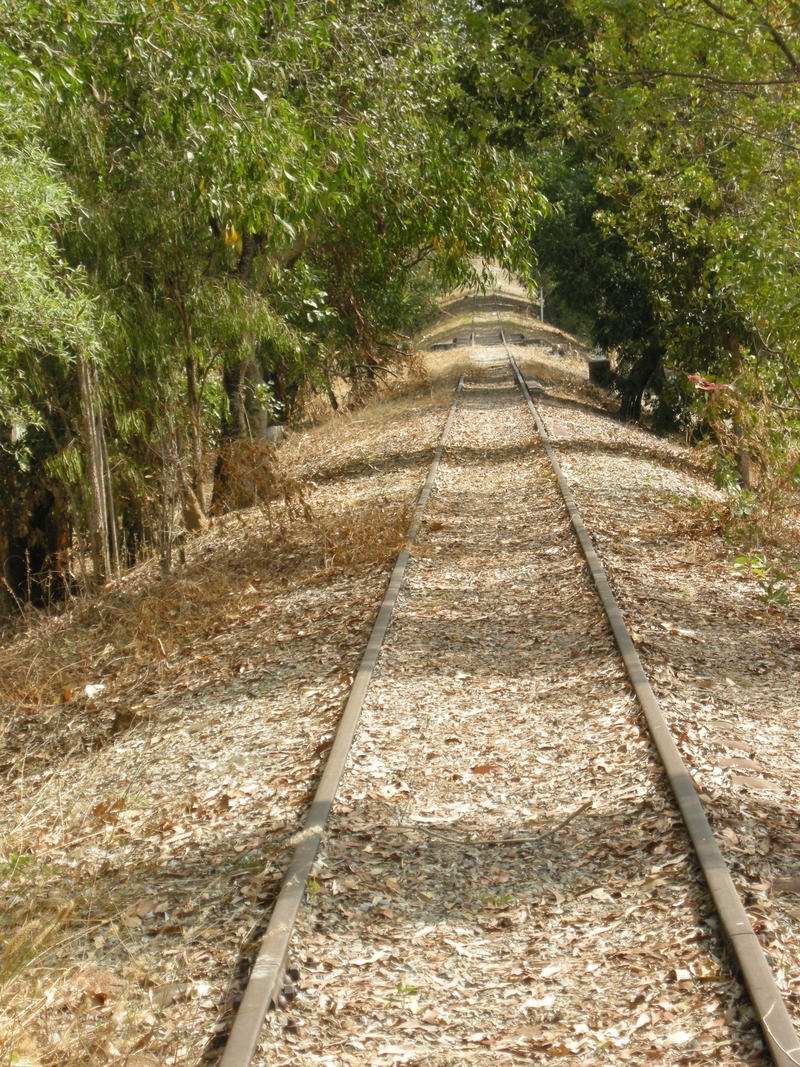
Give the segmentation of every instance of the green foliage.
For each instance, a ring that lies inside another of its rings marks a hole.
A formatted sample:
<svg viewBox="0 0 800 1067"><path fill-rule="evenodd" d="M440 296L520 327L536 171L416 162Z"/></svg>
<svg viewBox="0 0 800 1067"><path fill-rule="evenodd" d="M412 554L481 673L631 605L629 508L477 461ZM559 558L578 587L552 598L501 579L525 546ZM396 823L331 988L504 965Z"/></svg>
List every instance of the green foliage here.
<svg viewBox="0 0 800 1067"><path fill-rule="evenodd" d="M768 608L777 607L788 607L790 600L790 590L787 584L789 576L773 563L769 563L762 553L755 552L736 558L733 571L740 576L751 577L757 580L760 590L757 596Z"/></svg>
<svg viewBox="0 0 800 1067"><path fill-rule="evenodd" d="M0 424L6 431L0 442L26 470L34 453L27 439L29 429L39 430L66 416L64 392L76 354L94 353L98 346L95 317L82 272L65 266L55 236L74 208L74 201L51 159L33 138L32 111L18 103L0 98Z"/></svg>
<svg viewBox="0 0 800 1067"><path fill-rule="evenodd" d="M568 0L545 9L533 0L499 2L480 15L468 85L478 112L489 116L490 140L526 142L554 208L534 239L540 270L553 288L553 301L588 318L596 341L616 353L623 414L633 416L648 389L660 397L657 419L665 427L705 422L705 413L670 371L700 373L737 386L728 412L744 429L743 447L772 462L794 454L800 399L800 277L796 268L796 202L799 185L795 132L800 110L800 33L792 9L738 0L719 5L696 0L650 4L634 0ZM732 445L720 440L732 460Z"/></svg>
<svg viewBox="0 0 800 1067"><path fill-rule="evenodd" d="M0 475L0 554L23 558L55 513L62 541L67 515L77 535L87 525L87 449L76 372L79 357L91 364L108 441L109 479L125 544L144 545L163 524L177 477L201 495L220 443L298 414L315 391L332 398L335 377L359 387L406 354L406 342L440 289L476 282L476 255L544 281L549 297L614 355L623 415L714 441L723 483L747 483L748 454L762 473L786 466L784 481L769 481L775 501L794 491L800 390L800 277L796 260L796 202L800 179L794 132L800 119L798 30L789 12L746 1L669 0L654 7L643 0L494 0L484 5L372 0L188 0L177 4L147 0L0 0ZM699 393L689 373L733 389Z"/></svg>
<svg viewBox="0 0 800 1067"><path fill-rule="evenodd" d="M15 852L11 852L8 857L7 861L0 865L0 876L6 879L17 877L34 877L41 867L38 860L32 855Z"/></svg>
<svg viewBox="0 0 800 1067"><path fill-rule="evenodd" d="M305 883L308 896L309 905L312 907L316 906L318 899L318 895L321 888L320 884L312 877L307 878Z"/></svg>
<svg viewBox="0 0 800 1067"><path fill-rule="evenodd" d="M291 415L316 388L329 392L332 375L357 376L400 354L397 336L414 328L438 285L462 284L472 278L474 254L511 264L529 259L529 239L544 205L536 180L511 152L485 143L455 73L469 44L460 12L432 4L271 0L190 0L181 4L95 0L0 0L0 91L5 115L25 114L2 143L0 190L21 207L5 217L0 237L16 280L5 289L14 311L3 328L25 343L7 346L0 388L0 422L44 426L43 395L68 397L54 445L41 452L50 475L74 482L80 473L79 414L73 366L77 351L92 353L107 428L114 495L127 545L152 541L176 471L186 469L198 494L221 436ZM23 254L36 268L25 272Z"/></svg>

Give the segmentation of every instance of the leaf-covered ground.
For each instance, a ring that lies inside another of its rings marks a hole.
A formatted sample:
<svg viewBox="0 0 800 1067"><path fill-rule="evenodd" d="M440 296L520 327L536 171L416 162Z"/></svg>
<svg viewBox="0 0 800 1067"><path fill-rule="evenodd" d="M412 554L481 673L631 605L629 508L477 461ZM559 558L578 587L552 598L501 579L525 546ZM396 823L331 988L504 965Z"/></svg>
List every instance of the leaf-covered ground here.
<svg viewBox="0 0 800 1067"><path fill-rule="evenodd" d="M409 383L393 397L295 438L280 451L280 469L286 479L302 487L311 518L278 504L229 517L187 544L185 565L162 579L154 562L88 602L75 603L57 617L36 621L0 648L3 730L0 742L0 831L3 899L0 908L2 1008L0 1045L13 1062L70 1067L121 1062L135 1066L197 1063L228 1025L247 963L324 760L354 673L451 398L451 374L440 384L434 372L424 385Z"/></svg>
<svg viewBox="0 0 800 1067"><path fill-rule="evenodd" d="M551 474L499 348L432 355L427 386L408 385L356 415L296 436L282 451L281 471L304 490L312 520L278 506L234 516L188 544L186 567L163 580L152 567L0 647L3 878L0 1041L6 1057L43 1067L121 1063L134 1067L214 1062L327 749L461 368L469 368L467 388L367 706L334 818L292 948L301 991L289 1011L270 1014L258 1063L343 1065L532 1062L766 1063L746 998L729 970L710 906L574 541ZM720 499L690 451L609 418L609 397L586 383L586 357L572 341L537 323L513 291L500 301L508 321L553 343L519 353L548 388L540 409L724 849L793 1012L798 998L797 766L792 731L797 713L797 610L768 608L755 572L734 573L737 548L701 516ZM471 322L470 303L456 300L438 329ZM490 327L491 303L478 310Z"/></svg>
<svg viewBox="0 0 800 1067"><path fill-rule="evenodd" d="M301 991L288 1013L272 1014L258 1064L495 1063L570 1057L576 1063L638 1062L727 1063L759 1061L762 1043L744 992L730 973L713 912L574 541L550 470L500 351L478 351L409 576L370 696L306 911L294 939L293 961L302 974ZM554 353L536 368L563 387L542 410L549 420L567 399L563 358ZM685 484L681 450L655 442L650 449L668 469L672 493ZM599 490L634 492L641 473L623 458ZM652 439L635 432L629 437L632 457ZM547 831L572 815L572 821L548 838Z"/></svg>

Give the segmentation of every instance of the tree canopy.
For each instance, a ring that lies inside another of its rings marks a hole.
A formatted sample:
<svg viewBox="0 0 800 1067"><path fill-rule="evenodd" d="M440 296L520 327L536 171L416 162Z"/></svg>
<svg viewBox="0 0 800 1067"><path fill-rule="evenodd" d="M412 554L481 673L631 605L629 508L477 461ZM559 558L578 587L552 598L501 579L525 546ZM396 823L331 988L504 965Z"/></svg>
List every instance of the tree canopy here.
<svg viewBox="0 0 800 1067"><path fill-rule="evenodd" d="M638 418L648 386L660 395L664 414L673 423L690 409L688 373L735 386L727 411L765 463L776 447L788 456L792 420L777 413L798 404L797 256L794 238L797 183L798 25L792 5L694 0L497 5L490 18L501 27L505 68L500 70L483 50L484 66L473 79L476 95L490 103L498 142L524 142L553 207L535 241L540 264L561 302L586 315L596 342L618 354L623 415Z"/></svg>
<svg viewBox="0 0 800 1067"><path fill-rule="evenodd" d="M800 66L797 20L790 5L708 0L492 0L482 4L360 0L187 0L0 0L0 246L0 477L3 487L0 541L6 588L17 597L35 581L64 583L68 544L77 543L96 580L170 540L168 514L180 498L198 518L233 505L228 476L242 441L263 440L270 424L298 416L315 393L338 405L343 381L353 389L399 358L438 288L475 283L474 256L502 263L550 291L552 304L577 316L596 344L615 353L622 416L713 431L728 477L755 488L751 459L793 477L800 396L800 290L795 246ZM698 374L707 383L702 405L694 387Z"/></svg>

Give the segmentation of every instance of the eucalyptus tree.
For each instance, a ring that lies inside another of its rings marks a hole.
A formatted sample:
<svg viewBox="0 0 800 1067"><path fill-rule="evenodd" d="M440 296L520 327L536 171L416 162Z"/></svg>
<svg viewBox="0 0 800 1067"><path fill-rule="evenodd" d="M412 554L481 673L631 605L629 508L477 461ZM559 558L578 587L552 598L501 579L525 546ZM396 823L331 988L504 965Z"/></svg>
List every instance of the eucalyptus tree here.
<svg viewBox="0 0 800 1067"><path fill-rule="evenodd" d="M98 322L83 272L65 267L58 245L58 233L75 208L74 199L51 160L34 139L35 113L22 98L0 100L0 558L4 567L0 580L0 607L22 594L41 593L35 576L48 570L50 587L63 588L71 538L67 515L82 511L71 490L78 469L80 432L70 416L78 393L76 367L95 358L100 348ZM90 528L94 535L101 517L95 512Z"/></svg>
<svg viewBox="0 0 800 1067"><path fill-rule="evenodd" d="M644 388L666 384L663 367L709 376L737 386L714 400L756 447L757 425L766 410L750 402L766 396L772 409L797 406L800 382L796 246L797 136L800 77L798 27L792 5L742 0L606 0L571 0L544 7L536 0L493 4L482 24L485 36L471 75L474 94L491 116L491 138L524 140L555 207L536 237L540 264L559 282L563 299L579 302L592 322L596 340L618 350L624 415L637 416ZM671 375L674 402L687 397L688 378Z"/></svg>
<svg viewBox="0 0 800 1067"><path fill-rule="evenodd" d="M683 371L699 373L735 386L732 390L714 390L706 410L745 487L750 485L749 449L756 452L764 465L780 454L795 463L794 414L780 408L796 408L800 373L800 308L794 235L798 160L796 136L800 118L799 37L795 18L789 5L698 1L603 9L608 22L593 43L591 59L597 99L603 103L606 129L612 133L598 185L607 202L597 219L605 229L621 235L635 256L646 264L653 308L666 362Z"/></svg>
<svg viewBox="0 0 800 1067"><path fill-rule="evenodd" d="M25 4L2 0L3 50L0 61L8 98L26 98L37 114L36 141L71 198L58 224L58 251L63 271L81 271L100 343L91 352L82 394L74 384L65 423L73 435L90 424L100 428L93 508L123 530L122 558L155 532L156 516L170 516L176 486L203 514L209 451L218 452L220 480L241 436L257 436L311 385L330 392L332 375L372 374L397 350L398 330L407 329L424 296L425 274L453 285L470 277L475 252L510 263L528 255L530 234L544 203L534 180L509 152L488 145L459 117L466 100L453 74L465 39L457 11L432 3L230 0L153 3L149 0L33 0ZM66 479L74 491L92 459L91 435L87 430ZM95 503L102 484L108 492L107 507ZM169 523L159 531L168 556ZM66 446L54 441L51 460Z"/></svg>

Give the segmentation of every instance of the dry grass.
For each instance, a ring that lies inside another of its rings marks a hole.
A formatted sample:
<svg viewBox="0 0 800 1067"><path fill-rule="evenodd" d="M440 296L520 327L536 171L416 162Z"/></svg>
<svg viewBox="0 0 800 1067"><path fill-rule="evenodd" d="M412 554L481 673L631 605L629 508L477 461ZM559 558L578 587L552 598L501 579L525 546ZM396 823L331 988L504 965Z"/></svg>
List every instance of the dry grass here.
<svg viewBox="0 0 800 1067"><path fill-rule="evenodd" d="M384 563L388 557L397 555L403 547L406 531L410 525L414 505L412 500L406 500L392 506L375 504L355 505L339 514L328 515L311 523L323 549L323 565L326 571L337 569L349 569L358 564L369 563Z"/></svg>
<svg viewBox="0 0 800 1067"><path fill-rule="evenodd" d="M119 585L73 605L61 616L40 619L0 650L0 697L4 706L0 752L4 774L3 803L17 815L0 830L2 904L0 932L5 942L0 955L0 1050L20 1063L70 1065L114 1062L118 1052L159 1022L159 1014L141 1005L141 982L158 989L181 974L153 976L153 964L126 930L141 890L128 899L113 873L92 866L77 893L67 865L49 862L50 850L97 836L113 841L119 816L136 815L135 789L107 799L103 752L113 753L117 733L151 719L155 731L176 684L196 690L213 683L221 667L208 642L236 620L249 621L269 603L276 584L300 586L329 581L336 573L383 569L396 554L406 531L413 498L403 495L385 504L311 492L315 506L299 516L284 503L271 502L269 520L262 508L230 516L188 544L186 565L163 578L155 561L139 568ZM109 924L125 948L126 966L102 966L92 979L93 932L108 937ZM62 774L72 766L80 779L79 796L55 800L47 768ZM142 842L164 825L164 818L184 819L179 806L173 815L159 810L141 826ZM140 848L135 863L139 880L151 865ZM160 1048L171 1042L161 1023ZM55 1023L48 1013L55 999L58 1009ZM106 686L99 697L86 686ZM50 846L41 843L45 826L49 832ZM163 1064L162 1058L134 1062ZM111 974L116 985L105 988ZM47 792L47 807L38 798Z"/></svg>
<svg viewBox="0 0 800 1067"><path fill-rule="evenodd" d="M393 350L383 366L376 365L371 379L363 373L354 380L348 376L333 377L331 381L332 391L338 405L337 416L345 417L374 402L381 402L425 384L427 377L426 363L422 353L413 347L409 351ZM303 429L307 430L314 426L327 424L333 418L330 397L323 391L312 388L303 395L301 402Z"/></svg>
<svg viewBox="0 0 800 1067"><path fill-rule="evenodd" d="M148 688L160 674L157 661L169 659L242 607L250 585L284 574L297 583L364 563L383 565L400 550L413 506L413 496L379 488L375 499L370 498L379 474L423 461L430 443L409 452L407 434L391 435L391 425L445 403L467 359L449 352L429 374L414 363L414 373L392 392L380 392L354 412L344 412L293 436L278 452L270 446L241 441L230 475L231 502L248 495L258 501L258 506L216 518L208 532L186 538L185 562L163 577L154 558L94 595L71 601L64 610L50 614L30 610L13 635L7 632L0 648L0 704L5 714L1 729L7 741L14 714L63 717L66 703L71 713L89 703L82 687L112 675L118 689ZM373 484L367 492L348 492L347 483L366 476ZM247 529L246 543L232 549L229 533ZM335 493L320 491L328 483L343 483Z"/></svg>

